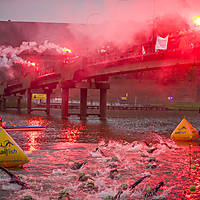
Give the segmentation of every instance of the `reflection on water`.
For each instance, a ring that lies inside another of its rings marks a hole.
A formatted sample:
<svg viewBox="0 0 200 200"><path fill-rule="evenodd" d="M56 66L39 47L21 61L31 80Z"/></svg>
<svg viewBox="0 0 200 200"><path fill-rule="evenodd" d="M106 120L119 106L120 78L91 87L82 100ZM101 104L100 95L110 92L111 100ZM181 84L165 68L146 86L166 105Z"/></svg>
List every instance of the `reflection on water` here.
<svg viewBox="0 0 200 200"><path fill-rule="evenodd" d="M80 137L81 135L86 134L87 134L86 132L86 128L85 126L78 123L74 124L71 124L71 127L63 128L61 132L61 135L64 135L65 139L66 137L66 142L72 143L76 143Z"/></svg>
<svg viewBox="0 0 200 200"><path fill-rule="evenodd" d="M37 140L42 133L39 131L29 131L28 134L24 134L24 137L25 135L28 139L27 143L28 145L28 150L31 151L39 150L39 145L38 140Z"/></svg>
<svg viewBox="0 0 200 200"><path fill-rule="evenodd" d="M40 138L42 134L43 136L43 131L30 131L26 132L22 132L24 137L28 139L27 140L28 150L31 151L39 150L40 149L40 145L39 138ZM35 118L36 117L26 120L26 124L24 125L31 126L40 126L45 125L45 120L43 118L39 117Z"/></svg>
<svg viewBox="0 0 200 200"><path fill-rule="evenodd" d="M175 143L169 139L171 133L182 119L182 116L176 115L156 114L155 116L147 117L146 113L142 118L141 114L132 118L109 118L106 122L102 122L97 119L91 119L86 122L82 122L76 119L68 121L55 118L41 117L26 115L18 115L6 113L2 113L5 121L14 123L18 125L43 125L47 128L43 131L18 131L9 133L13 138L23 149L30 159L30 162L25 165L23 169L9 169L14 173L22 178L31 188L21 191L19 186L8 184L8 178L2 173L0 173L0 193L2 198L11 199L23 199L26 195L30 195L35 199L58 199L62 192L67 192L71 199L113 199L120 189L122 192L119 199L145 199L145 195L151 188L155 188L160 181L164 181L164 186L151 198L158 199L200 199L199 152L200 152L199 141L183 143ZM189 115L188 117L191 124L198 128L199 119L198 115ZM150 175L141 182L132 190L126 188L145 175ZM72 166L76 163L80 163L85 161L87 163L79 169L73 171ZM195 192L189 189L191 185L195 185ZM84 173L84 177L79 177Z"/></svg>
<svg viewBox="0 0 200 200"><path fill-rule="evenodd" d="M28 123L25 125L32 126L42 126L44 124L45 120L43 118L39 117L35 118L29 119L25 122Z"/></svg>

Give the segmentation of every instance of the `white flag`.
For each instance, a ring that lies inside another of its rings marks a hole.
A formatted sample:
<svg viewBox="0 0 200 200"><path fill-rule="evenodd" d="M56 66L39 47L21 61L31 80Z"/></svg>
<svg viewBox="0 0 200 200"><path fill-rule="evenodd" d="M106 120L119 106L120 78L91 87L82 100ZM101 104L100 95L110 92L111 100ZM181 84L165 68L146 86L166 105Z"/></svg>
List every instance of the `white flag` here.
<svg viewBox="0 0 200 200"><path fill-rule="evenodd" d="M168 36L167 36L164 38L163 38L159 36L157 36L156 46L155 47L155 51L160 50L166 50L167 49L168 41Z"/></svg>
<svg viewBox="0 0 200 200"><path fill-rule="evenodd" d="M143 45L142 46L142 54L144 55L146 53Z"/></svg>

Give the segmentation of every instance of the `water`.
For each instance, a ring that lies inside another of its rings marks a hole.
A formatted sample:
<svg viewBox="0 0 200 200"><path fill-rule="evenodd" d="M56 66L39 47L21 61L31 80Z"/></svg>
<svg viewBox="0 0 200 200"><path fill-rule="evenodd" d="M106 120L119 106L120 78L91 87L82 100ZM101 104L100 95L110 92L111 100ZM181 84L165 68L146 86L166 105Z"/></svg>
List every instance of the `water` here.
<svg viewBox="0 0 200 200"><path fill-rule="evenodd" d="M24 168L8 169L12 172L17 175L25 182L29 185L30 189L21 190L19 185L9 183L9 177L2 172L0 174L0 189L1 198L8 199L24 199L26 195L31 195L35 199L58 199L62 192L68 192L71 199L75 200L88 199L108 199L116 195L120 189L123 192L119 198L123 200L134 199L145 199L144 196L149 187L154 188L160 181L164 181L164 185L151 199L200 199L199 153L200 151L199 145L200 141L196 141L191 145L187 144L176 144L169 139L172 132L184 116L195 128L200 128L199 113L192 113L182 112L177 113L171 112L135 112L129 113L120 111L108 116L107 121L101 121L97 118L93 117L89 117L87 121L81 121L77 118L73 117L68 120L62 120L56 111L52 115L52 117L40 116L36 112L34 115L18 114L14 112L0 113L4 121L13 123L17 125L43 125L47 128L43 131L18 131L9 133L14 140L18 143L25 153L30 158L30 162L24 165ZM146 178L131 191L125 187L130 185L145 175L151 176ZM86 160L86 164L79 169L73 171L72 167L76 161L80 163ZM80 181L79 176L84 171L86 181ZM193 193L189 189L191 185L195 185L196 189ZM114 179L111 178L110 174L115 168L119 172L113 173ZM146 149L152 149L157 148L153 153L148 153ZM103 153L96 151L97 146ZM156 160L149 161L152 156ZM145 144L153 144L149 147ZM151 169L152 165L156 167Z"/></svg>

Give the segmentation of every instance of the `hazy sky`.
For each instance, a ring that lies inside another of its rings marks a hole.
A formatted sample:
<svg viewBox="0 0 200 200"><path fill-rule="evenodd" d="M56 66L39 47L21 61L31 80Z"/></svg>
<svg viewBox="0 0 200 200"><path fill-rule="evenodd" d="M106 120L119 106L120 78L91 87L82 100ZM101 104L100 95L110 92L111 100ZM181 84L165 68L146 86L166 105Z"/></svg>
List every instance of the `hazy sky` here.
<svg viewBox="0 0 200 200"><path fill-rule="evenodd" d="M90 23L107 21L112 20L129 19L133 19L136 21L144 19L152 18L153 14L163 14L166 12L181 12L185 14L192 6L196 9L195 14L200 14L200 9L198 9L200 4L200 0L0 0L0 21L8 20L19 21L32 21L39 22L37 21L48 22L61 22L84 23Z"/></svg>
<svg viewBox="0 0 200 200"><path fill-rule="evenodd" d="M101 14L104 10L104 0L0 0L0 20L7 20L9 19L15 21L32 21L55 22L87 22L92 16L96 18L102 18Z"/></svg>
<svg viewBox="0 0 200 200"><path fill-rule="evenodd" d="M7 20L9 19L15 21L32 21L55 22L73 22L80 23L95 22L95 21L99 22L122 18L133 18L133 16L137 16L138 21L145 15L152 15L153 11L153 2L156 2L158 8L158 3L165 0L0 0L0 20Z"/></svg>

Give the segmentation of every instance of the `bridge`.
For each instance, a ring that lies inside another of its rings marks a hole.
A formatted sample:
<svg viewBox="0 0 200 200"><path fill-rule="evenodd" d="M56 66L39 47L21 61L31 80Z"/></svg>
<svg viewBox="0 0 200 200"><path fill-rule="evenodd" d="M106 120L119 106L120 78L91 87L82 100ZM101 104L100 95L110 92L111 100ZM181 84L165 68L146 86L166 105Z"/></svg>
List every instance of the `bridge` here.
<svg viewBox="0 0 200 200"><path fill-rule="evenodd" d="M39 71L28 68L25 64L17 64L15 67L18 74L17 82L11 83L7 82L4 87L1 93L1 106L2 110L6 110L6 97L13 95L16 96L18 112L21 108L21 97L27 93L27 109L28 113L35 111L32 108L32 94L39 91L47 94L46 103L46 111L48 115L50 112L50 97L53 90L57 87L61 87L62 95L62 102L61 107L62 118L67 118L69 115L68 109L69 91L71 89L76 88L80 89L80 115L81 119L85 119L87 116L87 89L100 89L100 117L105 120L106 114L106 99L107 91L110 87L109 82L109 77L115 75L143 71L156 70L162 68L175 67L179 68L185 66L200 66L200 45L193 48L183 49L177 49L170 51L165 51L149 54L135 56L131 52L127 55L119 55L103 57L99 56L95 57L77 57L70 62L63 62L64 57L56 55L47 55L27 54L22 55L23 60L37 60L41 68Z"/></svg>
<svg viewBox="0 0 200 200"><path fill-rule="evenodd" d="M35 110L32 107L32 93L44 93L47 95L45 112L50 115L50 99L52 92L60 86L61 90L62 102L61 107L62 118L67 118L69 115L68 109L69 93L70 89L76 88L80 90L80 115L83 120L87 115L87 94L89 89L95 89L100 91L100 116L103 120L106 116L106 112L107 90L110 88L109 77L120 74L125 74L135 72L158 70L162 68L168 68L172 67L177 68L196 66L200 66L200 45L198 41L198 34L193 36L189 36L189 44L192 37L194 41L192 45L187 45L183 48L178 48L177 44L178 39L173 37L174 45L171 40L168 50L155 52L155 44L144 44L134 46L132 50L122 53L117 50L112 53L107 55L93 54L85 56L75 55L69 59L63 54L59 54L55 51L53 52L49 51L41 53L34 51L24 51L17 55L22 62L16 63L11 67L14 78L9 80L0 80L0 109L5 111L7 99L11 96L15 96L17 104L16 108L21 111L21 100L23 96L27 96L27 108L28 114ZM42 42L47 38L57 43L62 42L63 45L70 43L77 47L84 43L86 39L83 35L79 35L81 38L78 43L72 33L70 24L33 23L23 22L0 22L0 34L1 36L0 45L12 45L17 47L24 41L37 41L37 34ZM146 53L142 54L141 45L144 45ZM59 37L54 37L59 31ZM48 32L44 31L37 32L40 30L48 30ZM69 42L64 39L69 37ZM185 41L187 38L183 36ZM3 57L0 54L0 59Z"/></svg>

